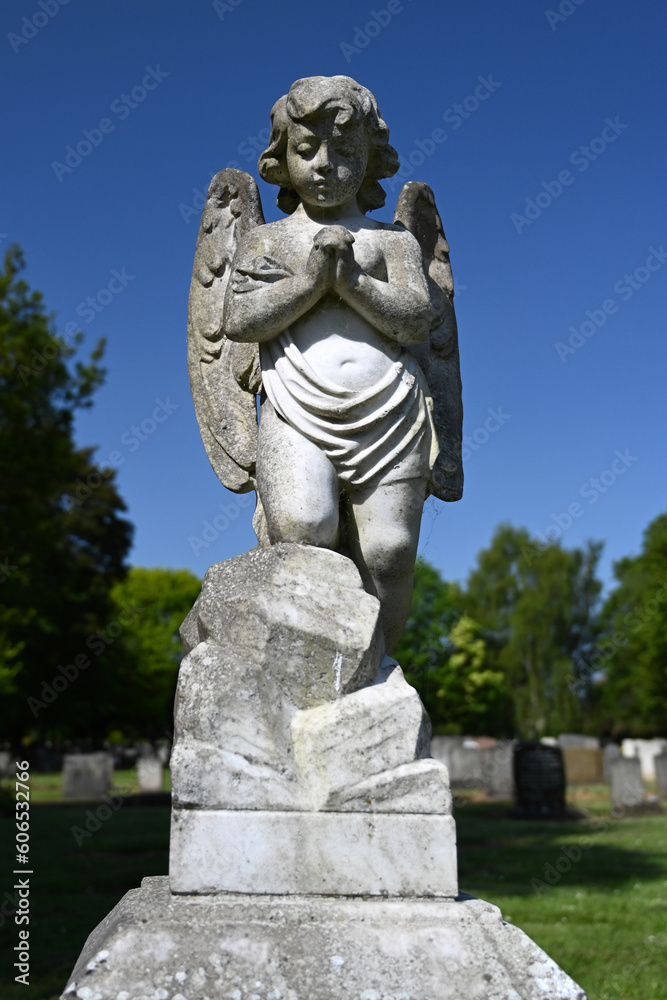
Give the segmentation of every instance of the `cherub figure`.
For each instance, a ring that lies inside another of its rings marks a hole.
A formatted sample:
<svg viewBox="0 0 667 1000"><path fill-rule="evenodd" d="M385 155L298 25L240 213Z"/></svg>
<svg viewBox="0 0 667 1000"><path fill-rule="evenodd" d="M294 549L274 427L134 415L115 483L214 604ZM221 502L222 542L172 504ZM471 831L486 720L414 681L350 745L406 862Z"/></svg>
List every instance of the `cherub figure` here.
<svg viewBox="0 0 667 1000"><path fill-rule="evenodd" d="M224 484L235 491L258 490L258 506L254 522L260 543L295 542L338 549L354 559L367 590L380 598L387 651L392 651L408 616L422 507L430 492L449 501L461 497L461 399L457 336L448 248L430 188L409 182L401 191L393 225L369 219L365 212L382 206L386 198L378 180L395 174L399 162L373 95L347 76L298 79L273 108L271 142L259 161L260 177L281 187L277 202L288 218L265 225L257 189L250 175L230 169L217 173L210 185L197 246L190 302L190 376L200 425L211 463ZM258 428L254 396L262 400Z"/></svg>

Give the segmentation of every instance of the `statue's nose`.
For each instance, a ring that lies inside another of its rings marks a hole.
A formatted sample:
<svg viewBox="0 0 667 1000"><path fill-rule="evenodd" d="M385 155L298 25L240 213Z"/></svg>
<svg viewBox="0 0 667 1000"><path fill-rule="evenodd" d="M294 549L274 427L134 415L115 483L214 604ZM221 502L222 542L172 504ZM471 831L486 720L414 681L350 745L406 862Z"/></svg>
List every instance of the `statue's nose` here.
<svg viewBox="0 0 667 1000"><path fill-rule="evenodd" d="M332 165L330 157L327 143L323 142L320 147L316 156L314 165L316 172L323 174L330 173L332 169Z"/></svg>

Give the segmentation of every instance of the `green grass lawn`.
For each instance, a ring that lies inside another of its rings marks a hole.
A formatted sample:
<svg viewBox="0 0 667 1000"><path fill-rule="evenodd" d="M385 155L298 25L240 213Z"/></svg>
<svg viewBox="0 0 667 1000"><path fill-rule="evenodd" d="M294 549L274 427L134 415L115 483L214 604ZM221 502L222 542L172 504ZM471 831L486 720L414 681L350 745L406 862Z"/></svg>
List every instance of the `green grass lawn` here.
<svg viewBox="0 0 667 1000"><path fill-rule="evenodd" d="M614 820L605 815L607 790L590 786L576 790L569 801L588 813L580 822L550 823L507 819L508 803L486 802L477 794L460 797L456 814L458 833L461 889L499 905L506 919L522 928L588 991L590 1000L667 1000L667 818L660 813ZM100 803L60 803L58 776L35 775L31 819L31 984L28 990L13 982L12 955L17 930L11 917L0 925L0 999L55 1000L64 986L86 938L126 891L139 885L142 876L167 873L169 810L166 806L136 806L126 802L108 816L91 836L82 838L88 810L95 811ZM3 849L1 895L12 886L13 815L6 812L0 819ZM115 772L115 786L127 795L137 786L134 772Z"/></svg>

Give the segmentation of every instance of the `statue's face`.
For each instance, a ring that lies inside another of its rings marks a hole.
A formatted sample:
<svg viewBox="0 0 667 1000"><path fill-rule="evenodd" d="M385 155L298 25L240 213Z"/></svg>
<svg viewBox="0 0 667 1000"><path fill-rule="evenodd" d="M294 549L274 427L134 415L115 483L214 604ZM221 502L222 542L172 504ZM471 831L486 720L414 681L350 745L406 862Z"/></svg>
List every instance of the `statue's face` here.
<svg viewBox="0 0 667 1000"><path fill-rule="evenodd" d="M368 143L363 121L350 120L342 127L335 127L334 115L328 114L305 123L291 122L288 130L287 165L292 185L303 202L317 207L330 208L342 205L357 194L365 175L368 159Z"/></svg>

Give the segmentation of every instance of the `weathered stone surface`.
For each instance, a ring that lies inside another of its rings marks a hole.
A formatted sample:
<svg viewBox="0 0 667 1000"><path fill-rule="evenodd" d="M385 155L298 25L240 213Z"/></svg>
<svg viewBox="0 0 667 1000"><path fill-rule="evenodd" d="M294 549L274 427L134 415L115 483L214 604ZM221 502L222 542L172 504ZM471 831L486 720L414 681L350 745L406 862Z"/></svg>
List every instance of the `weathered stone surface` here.
<svg viewBox="0 0 667 1000"><path fill-rule="evenodd" d="M416 759L427 756L431 726L416 691L406 682L398 664L387 656L379 672L377 668L382 645L378 635L378 601L362 590L360 577L351 561L329 550L286 544L255 551L212 568L183 630L196 645L181 663L175 707L175 741L171 761L173 800L176 808L310 810L451 813L451 798L446 770L433 762L415 765ZM366 687L349 691L363 682Z"/></svg>
<svg viewBox="0 0 667 1000"><path fill-rule="evenodd" d="M163 769L161 761L156 757L140 757L137 763L137 777L140 791L145 792L162 791L163 783Z"/></svg>
<svg viewBox="0 0 667 1000"><path fill-rule="evenodd" d="M148 878L128 893L88 938L62 999L136 1000L152 997L222 1000L253 995L264 1000L436 1000L587 1000L584 991L517 927L503 922L499 908L464 895L457 900L406 900L223 896L203 898L170 896L167 878Z"/></svg>
<svg viewBox="0 0 667 1000"><path fill-rule="evenodd" d="M452 816L376 813L290 812L173 810L170 843L170 882L173 893L211 894L220 892L384 896L456 896L457 882L455 825Z"/></svg>
<svg viewBox="0 0 667 1000"><path fill-rule="evenodd" d="M352 561L328 549L296 544L280 544L258 549L210 567L205 576L201 594L180 631L187 652L196 641L210 640L236 652L240 660L244 655L249 662L272 662L279 672L283 689L300 709L326 702L358 689L375 677L383 655L378 600L364 591L361 578Z"/></svg>
<svg viewBox="0 0 667 1000"><path fill-rule="evenodd" d="M380 812L451 815L452 809L452 797L446 768L438 761L428 758L413 761L388 771L384 771L356 784L346 787L336 794L332 794L327 803L327 808L337 811Z"/></svg>
<svg viewBox="0 0 667 1000"><path fill-rule="evenodd" d="M611 795L612 807L632 810L641 808L644 801L644 787L642 777L640 759L620 757L611 763L610 771Z"/></svg>
<svg viewBox="0 0 667 1000"><path fill-rule="evenodd" d="M398 664L387 657L387 667L381 670L373 684L340 700L295 714L292 719L292 735L296 762L307 788L311 809L333 808L347 798L346 791L354 788L353 797L359 797L357 785L385 772L390 772L427 754L430 738L430 723L417 693L406 681ZM443 812L443 802L428 804L426 800L418 812ZM445 769L443 767L444 788L448 791ZM385 793L389 790L385 780Z"/></svg>
<svg viewBox="0 0 667 1000"><path fill-rule="evenodd" d="M101 752L89 754L65 754L63 760L63 798L97 798L107 793L111 786L113 771L113 757L109 754Z"/></svg>
<svg viewBox="0 0 667 1000"><path fill-rule="evenodd" d="M306 799L298 784L293 758L289 718L297 709L281 686L281 664L258 652L253 661L232 648L225 649L211 642L202 642L181 662L175 708L175 740L171 758L172 792L174 805L225 809L296 809L305 807Z"/></svg>

